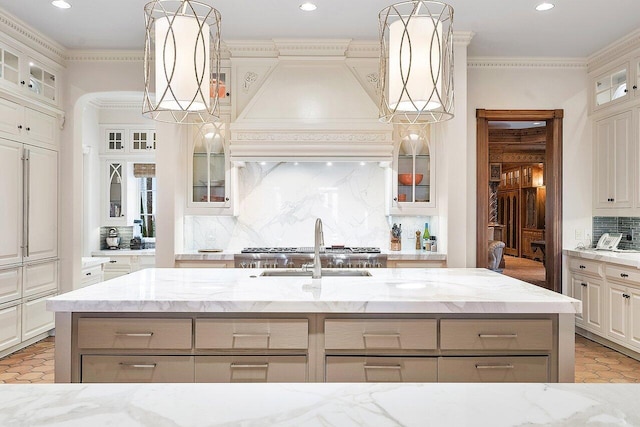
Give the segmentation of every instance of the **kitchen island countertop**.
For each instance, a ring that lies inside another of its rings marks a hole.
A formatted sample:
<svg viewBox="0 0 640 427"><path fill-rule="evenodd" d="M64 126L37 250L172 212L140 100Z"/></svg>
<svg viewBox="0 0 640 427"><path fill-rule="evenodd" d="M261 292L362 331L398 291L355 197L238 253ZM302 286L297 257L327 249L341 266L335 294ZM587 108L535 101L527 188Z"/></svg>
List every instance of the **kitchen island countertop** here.
<svg viewBox="0 0 640 427"><path fill-rule="evenodd" d="M446 261L447 257L446 253L438 252L434 252L412 249L405 249L401 251L393 251L385 249L381 249L381 253L386 255L388 261L401 260L421 260ZM175 254L175 261L230 261L234 260L234 256L241 253L241 250L225 250L218 252L199 252L196 250Z"/></svg>
<svg viewBox="0 0 640 427"><path fill-rule="evenodd" d="M51 298L46 302L49 310L59 312L247 312L274 313L300 312L309 313L575 313L581 312L581 301L484 269L451 269L447 268L425 269L370 269L371 277L324 277L315 283L310 277L261 277L262 269L164 269L155 268L143 270Z"/></svg>
<svg viewBox="0 0 640 427"><path fill-rule="evenodd" d="M62 425L67 427L119 425L124 426L228 426L233 425L270 426L333 426L340 427L363 426L485 426L544 425L567 426L604 425L640 425L640 410L637 400L640 384L512 384L424 383L348 384L340 383L284 384L64 384L0 385L0 424L39 426Z"/></svg>

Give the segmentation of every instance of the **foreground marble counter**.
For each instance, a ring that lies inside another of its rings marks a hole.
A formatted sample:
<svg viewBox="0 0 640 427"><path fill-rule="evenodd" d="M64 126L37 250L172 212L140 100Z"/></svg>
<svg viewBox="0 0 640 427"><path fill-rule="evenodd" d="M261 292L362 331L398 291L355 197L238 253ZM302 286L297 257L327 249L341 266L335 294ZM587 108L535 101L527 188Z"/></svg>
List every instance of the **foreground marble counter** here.
<svg viewBox="0 0 640 427"><path fill-rule="evenodd" d="M581 301L484 269L370 269L371 277L325 277L314 283L310 277L261 277L262 269L155 269L143 270L51 298L47 302L47 309L58 312L249 312L272 313L300 312L309 313L564 313L574 314L581 312Z"/></svg>
<svg viewBox="0 0 640 427"><path fill-rule="evenodd" d="M332 426L339 427L362 426L489 426L544 425L565 426L640 425L640 407L637 403L640 385L623 384L425 384L336 384L106 384L0 385L0 426L112 426L261 426Z"/></svg>
<svg viewBox="0 0 640 427"><path fill-rule="evenodd" d="M446 261L447 255L441 252L431 252L413 249L405 249L401 251L393 251L382 249L381 253L386 254L389 261L402 260L407 260L412 261L416 260L439 261ZM224 250L220 252L199 252L195 250L174 255L176 261L233 261L235 255L240 253L240 250Z"/></svg>

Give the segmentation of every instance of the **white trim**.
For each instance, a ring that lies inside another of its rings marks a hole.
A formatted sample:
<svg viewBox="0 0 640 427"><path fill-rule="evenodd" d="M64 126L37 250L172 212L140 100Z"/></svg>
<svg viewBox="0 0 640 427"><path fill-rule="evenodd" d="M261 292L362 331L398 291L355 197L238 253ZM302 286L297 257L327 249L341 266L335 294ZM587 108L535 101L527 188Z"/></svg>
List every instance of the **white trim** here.
<svg viewBox="0 0 640 427"><path fill-rule="evenodd" d="M142 62L144 59L144 52L140 50L67 50L66 61L83 61L90 62L94 61L98 62L102 61L117 62Z"/></svg>
<svg viewBox="0 0 640 427"><path fill-rule="evenodd" d="M54 41L16 17L1 9L0 10L0 32L4 33L19 42L52 60L59 64L63 65L66 51L65 47Z"/></svg>
<svg viewBox="0 0 640 427"><path fill-rule="evenodd" d="M618 60L623 56L635 50L640 48L640 29L639 29L631 33L612 43L606 47L594 53L587 58L588 66L588 71L591 72L599 68L607 65L611 62Z"/></svg>
<svg viewBox="0 0 640 427"><path fill-rule="evenodd" d="M553 68L557 69L560 68L587 69L587 60L583 58L524 58L516 57L512 58L500 57L470 57L467 61L467 68Z"/></svg>

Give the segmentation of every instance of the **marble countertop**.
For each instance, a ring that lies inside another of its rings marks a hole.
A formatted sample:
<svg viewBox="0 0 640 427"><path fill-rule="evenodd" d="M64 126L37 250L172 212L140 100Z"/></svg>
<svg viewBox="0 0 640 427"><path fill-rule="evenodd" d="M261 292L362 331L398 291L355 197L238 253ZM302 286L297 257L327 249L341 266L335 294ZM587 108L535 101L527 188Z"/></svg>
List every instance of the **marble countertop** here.
<svg viewBox="0 0 640 427"><path fill-rule="evenodd" d="M189 312L338 313L581 313L581 301L484 269L453 269L445 268L423 269L370 269L371 277L325 277L314 281L309 277L260 277L263 269L206 269L188 268L166 269L153 268L139 271L47 299L47 309L59 312Z"/></svg>
<svg viewBox="0 0 640 427"><path fill-rule="evenodd" d="M586 259L613 263L623 265L640 268L640 253L636 252L623 252L601 251L597 251L593 249L564 249L563 253L570 256L579 257Z"/></svg>
<svg viewBox="0 0 640 427"><path fill-rule="evenodd" d="M107 263L111 260L107 257L82 257L82 269L93 267L103 264Z"/></svg>
<svg viewBox="0 0 640 427"><path fill-rule="evenodd" d="M155 249L141 249L137 250L127 249L121 249L111 250L107 249L105 250L95 251L91 253L93 257L94 256L131 256L135 255L142 256L155 256Z"/></svg>
<svg viewBox="0 0 640 427"><path fill-rule="evenodd" d="M640 426L640 407L637 401L640 384L524 384L410 383L362 384L322 383L286 384L70 384L0 385L0 426L45 426L58 425L67 427L104 426L253 426L329 427L376 426L445 426L449 427L539 425L568 426L605 425Z"/></svg>
<svg viewBox="0 0 640 427"><path fill-rule="evenodd" d="M388 260L432 260L443 261L447 259L446 254L439 252L430 252L412 249L407 249L400 251L392 251L384 249L381 249L381 253L386 254ZM231 261L234 259L234 255L241 253L241 250L224 250L220 252L206 253L202 253L195 250L191 251L188 251L175 255L175 260L180 261L195 261L220 260Z"/></svg>

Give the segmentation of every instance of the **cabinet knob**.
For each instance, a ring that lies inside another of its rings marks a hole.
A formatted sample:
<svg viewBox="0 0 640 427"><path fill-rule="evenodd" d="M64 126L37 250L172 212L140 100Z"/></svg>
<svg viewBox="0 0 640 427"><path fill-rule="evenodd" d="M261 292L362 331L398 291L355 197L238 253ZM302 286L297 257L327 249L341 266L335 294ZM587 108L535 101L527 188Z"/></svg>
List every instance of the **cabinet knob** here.
<svg viewBox="0 0 640 427"><path fill-rule="evenodd" d="M631 296L627 294L623 294L622 296L627 299L631 298L629 297Z"/></svg>
<svg viewBox="0 0 640 427"><path fill-rule="evenodd" d="M624 93L628 93L628 89L626 89L625 88Z"/></svg>
<svg viewBox="0 0 640 427"><path fill-rule="evenodd" d="M584 287L588 286L587 285L587 284L583 282L580 284Z"/></svg>
<svg viewBox="0 0 640 427"><path fill-rule="evenodd" d="M29 88L33 88L33 85L31 84L28 85Z"/></svg>
<svg viewBox="0 0 640 427"><path fill-rule="evenodd" d="M24 80L20 82L21 85L25 85L26 83Z"/></svg>
<svg viewBox="0 0 640 427"><path fill-rule="evenodd" d="M637 90L637 85L634 85L632 88L635 90Z"/></svg>
<svg viewBox="0 0 640 427"><path fill-rule="evenodd" d="M225 201L229 201L230 200L228 196L227 198L226 196Z"/></svg>
<svg viewBox="0 0 640 427"><path fill-rule="evenodd" d="M109 263L115 263L118 261L116 260L110 260Z"/></svg>
<svg viewBox="0 0 640 427"><path fill-rule="evenodd" d="M22 125L18 125L17 127L18 129L22 129L24 127Z"/></svg>
<svg viewBox="0 0 640 427"><path fill-rule="evenodd" d="M89 276L93 275L92 274L91 272L88 272L84 275Z"/></svg>
<svg viewBox="0 0 640 427"><path fill-rule="evenodd" d="M580 265L579 267L580 269L584 269L587 268L583 265Z"/></svg>
<svg viewBox="0 0 640 427"><path fill-rule="evenodd" d="M397 199L399 198L395 197L392 199L397 202L399 200Z"/></svg>
<svg viewBox="0 0 640 427"><path fill-rule="evenodd" d="M622 273L619 275L623 278L629 277L628 276L628 274L624 273Z"/></svg>
<svg viewBox="0 0 640 427"><path fill-rule="evenodd" d="M30 131L30 127L26 127L26 131Z"/></svg>

